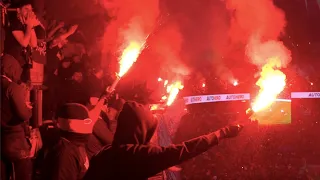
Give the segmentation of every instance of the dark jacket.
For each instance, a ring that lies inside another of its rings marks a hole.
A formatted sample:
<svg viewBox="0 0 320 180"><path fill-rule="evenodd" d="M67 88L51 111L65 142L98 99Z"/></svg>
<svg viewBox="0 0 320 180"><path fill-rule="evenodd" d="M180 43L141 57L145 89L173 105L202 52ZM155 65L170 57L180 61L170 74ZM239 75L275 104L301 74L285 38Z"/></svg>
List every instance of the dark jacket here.
<svg viewBox="0 0 320 180"><path fill-rule="evenodd" d="M8 55L4 55L1 59L1 146L2 154L7 158L12 161L18 159L27 157L31 146L27 142L26 138L28 127L28 121L32 114L32 110L27 107L26 103L25 89L20 85L16 83L19 81L22 71L20 64L12 56Z"/></svg>
<svg viewBox="0 0 320 180"><path fill-rule="evenodd" d="M166 169L198 155L207 150L211 147L217 144L219 140L218 133L213 133L183 142L182 144L171 145L167 147L163 147L155 145L150 145L149 143L157 127L157 122L149 110L149 109L142 105L132 102L127 102L124 106L119 116L117 128L112 145L107 146L91 159L89 168L83 180L102 180L107 179L114 180L121 179L144 180Z"/></svg>
<svg viewBox="0 0 320 180"><path fill-rule="evenodd" d="M104 146L109 145L112 143L114 134L111 132L107 122L104 120L100 118L101 119L98 119L93 128L93 132L92 133L89 137L88 142L86 146L87 152L89 159L91 159L91 157L100 151Z"/></svg>
<svg viewBox="0 0 320 180"><path fill-rule="evenodd" d="M89 165L89 162L85 150L85 145L88 139L88 135L84 134L79 134L70 132L60 131L60 138L56 145L47 152L44 159L43 166L41 172L41 180L80 180L86 171Z"/></svg>

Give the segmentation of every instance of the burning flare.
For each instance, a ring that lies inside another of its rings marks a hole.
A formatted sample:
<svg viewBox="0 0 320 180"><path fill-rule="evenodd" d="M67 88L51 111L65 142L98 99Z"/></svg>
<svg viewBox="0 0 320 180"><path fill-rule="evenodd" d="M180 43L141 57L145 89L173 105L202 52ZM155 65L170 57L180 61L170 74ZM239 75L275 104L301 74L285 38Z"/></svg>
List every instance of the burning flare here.
<svg viewBox="0 0 320 180"><path fill-rule="evenodd" d="M181 81L177 81L167 86L167 93L169 94L168 96L166 105L169 106L173 103L176 98L177 94L178 96L179 91L183 89L185 87L183 86Z"/></svg>
<svg viewBox="0 0 320 180"><path fill-rule="evenodd" d="M282 92L285 87L286 83L286 75L278 69L276 69L280 67L280 59L277 57L273 57L275 58L271 58L267 64L263 66L262 70L260 74L261 76L259 80L257 81L256 85L260 87L260 89L259 93L254 102L252 106L252 111L256 112L260 111L270 106L276 99L278 95Z"/></svg>
<svg viewBox="0 0 320 180"><path fill-rule="evenodd" d="M166 101L166 106L168 106L172 105L172 104L176 98L180 90L182 90L184 87L181 81L176 81L170 85L168 80L165 80L164 82L164 86L166 89L166 95L163 95L161 99L162 101ZM158 82L162 81L162 78L159 77L158 80Z"/></svg>
<svg viewBox="0 0 320 180"><path fill-rule="evenodd" d="M128 73L127 72L130 68L136 61L139 56L140 53L143 48L143 43L139 43L135 41L133 41L129 43L129 44L124 50L122 54L119 62L120 66L120 69L118 75L121 78L124 74Z"/></svg>

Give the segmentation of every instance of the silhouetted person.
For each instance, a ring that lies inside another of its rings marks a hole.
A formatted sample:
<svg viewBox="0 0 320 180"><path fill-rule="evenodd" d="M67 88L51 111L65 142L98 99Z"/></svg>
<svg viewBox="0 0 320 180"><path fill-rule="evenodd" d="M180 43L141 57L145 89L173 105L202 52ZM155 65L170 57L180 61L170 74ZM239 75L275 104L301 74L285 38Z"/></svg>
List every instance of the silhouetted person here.
<svg viewBox="0 0 320 180"><path fill-rule="evenodd" d="M67 103L61 107L58 113L58 126L60 129L60 138L56 144L52 148L48 150L46 157L44 158L43 167L41 171L41 179L46 180L77 180L81 179L84 174L89 166L89 162L85 148L89 136L92 132L93 126L95 122L89 116L89 112L87 108L83 105L76 103Z"/></svg>
<svg viewBox="0 0 320 180"><path fill-rule="evenodd" d="M237 136L237 135L243 127L239 125L229 126L203 136L186 141L181 144L173 144L167 147L163 147L149 144L150 141L157 127L157 122L150 111L148 107L134 102L127 102L120 113L118 120L117 128L112 145L107 146L91 159L89 168L83 179L84 180L127 179L144 180L170 167L177 165L184 161L194 157L206 151L215 145L217 145L221 139Z"/></svg>
<svg viewBox="0 0 320 180"><path fill-rule="evenodd" d="M1 176L4 180L9 178L9 175L14 175L16 180L31 180L32 170L32 165L31 160L29 157L31 147L27 138L30 136L29 127L29 120L32 114L32 107L26 101L26 89L19 83L22 69L19 63L12 56L5 54L1 59L1 159L2 163L1 170L1 174L7 172L6 177Z"/></svg>

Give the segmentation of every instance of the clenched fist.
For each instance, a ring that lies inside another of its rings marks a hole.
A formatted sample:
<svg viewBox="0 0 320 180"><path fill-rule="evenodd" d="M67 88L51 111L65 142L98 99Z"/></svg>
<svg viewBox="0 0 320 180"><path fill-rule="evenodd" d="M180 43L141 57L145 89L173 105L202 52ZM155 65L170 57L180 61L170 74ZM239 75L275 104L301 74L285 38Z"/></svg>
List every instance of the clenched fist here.
<svg viewBox="0 0 320 180"><path fill-rule="evenodd" d="M236 137L240 132L243 128L243 126L239 124L235 125L229 125L221 129L220 129L222 137L227 138L229 138Z"/></svg>

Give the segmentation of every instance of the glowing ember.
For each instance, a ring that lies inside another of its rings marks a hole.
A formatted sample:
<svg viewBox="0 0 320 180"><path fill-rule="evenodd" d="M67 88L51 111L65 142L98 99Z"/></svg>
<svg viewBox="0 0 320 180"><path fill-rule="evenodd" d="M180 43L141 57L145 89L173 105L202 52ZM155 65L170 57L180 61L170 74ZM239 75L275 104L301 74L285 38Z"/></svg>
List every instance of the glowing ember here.
<svg viewBox="0 0 320 180"><path fill-rule="evenodd" d="M184 86L183 86L181 81L176 81L176 82L172 84L167 86L167 93L169 94L167 100L167 106L170 106L174 101L180 90L184 88Z"/></svg>
<svg viewBox="0 0 320 180"><path fill-rule="evenodd" d="M236 80L233 81L233 86L237 86L238 85L238 81Z"/></svg>
<svg viewBox="0 0 320 180"><path fill-rule="evenodd" d="M252 106L252 111L257 112L266 108L270 106L276 99L278 95L282 92L285 87L286 83L286 75L282 72L279 70L275 69L277 66L277 62L279 62L278 58L273 58L269 63L263 66L260 79L257 81L256 85L260 87L260 91Z"/></svg>
<svg viewBox="0 0 320 180"><path fill-rule="evenodd" d="M166 87L168 83L168 80L165 80L164 83L164 87Z"/></svg>
<svg viewBox="0 0 320 180"><path fill-rule="evenodd" d="M154 104L152 105L151 105L150 109L151 111L159 109L159 105L158 104Z"/></svg>
<svg viewBox="0 0 320 180"><path fill-rule="evenodd" d="M120 70L118 74L119 77L121 77L125 74L127 73L127 72L133 64L137 59L142 49L143 45L143 43L140 43L133 41L129 43L129 44L124 50L121 57L119 62L120 66Z"/></svg>

